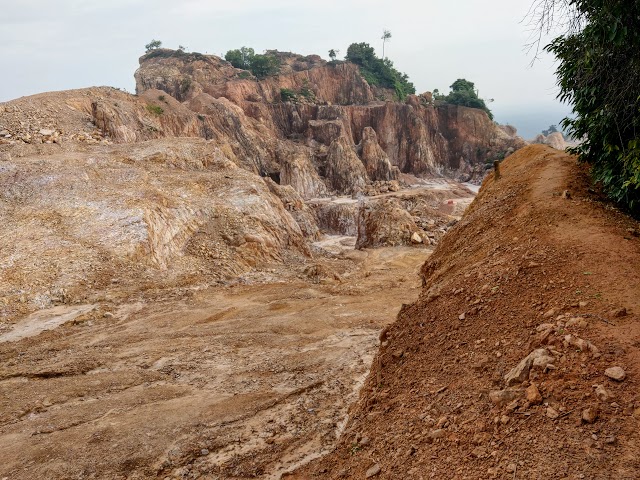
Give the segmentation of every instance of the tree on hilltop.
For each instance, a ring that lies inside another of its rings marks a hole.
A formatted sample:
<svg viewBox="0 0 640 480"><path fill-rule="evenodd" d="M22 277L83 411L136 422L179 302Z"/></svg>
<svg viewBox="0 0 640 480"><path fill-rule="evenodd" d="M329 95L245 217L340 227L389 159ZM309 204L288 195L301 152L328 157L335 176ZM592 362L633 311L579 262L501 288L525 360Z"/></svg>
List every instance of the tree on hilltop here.
<svg viewBox="0 0 640 480"><path fill-rule="evenodd" d="M450 104L480 109L486 112L490 119L493 119L493 115L483 99L479 98L474 83L465 79L457 79L450 87L451 90L449 94L445 96L434 90L434 98L444 101Z"/></svg>
<svg viewBox="0 0 640 480"><path fill-rule="evenodd" d="M229 50L225 55L225 59L229 62L236 68L251 71L257 77L261 79L271 75L275 75L279 73L280 61L275 55L268 55L256 54L253 48L243 47L239 49Z"/></svg>
<svg viewBox="0 0 640 480"><path fill-rule="evenodd" d="M145 45L145 53L149 53L151 51L160 48L162 44L162 42L158 40L153 39L151 42Z"/></svg>
<svg viewBox="0 0 640 480"><path fill-rule="evenodd" d="M376 56L374 48L365 42L351 44L347 50L346 60L359 66L360 72L366 81L371 85L392 89L394 90L398 99L403 100L409 94L415 94L415 88L406 74L400 72L394 68L393 62L387 59L381 59Z"/></svg>
<svg viewBox="0 0 640 480"><path fill-rule="evenodd" d="M383 41L383 45L382 58L385 59L385 44L392 36L391 32L389 30L385 30L383 31L383 35L381 38Z"/></svg>

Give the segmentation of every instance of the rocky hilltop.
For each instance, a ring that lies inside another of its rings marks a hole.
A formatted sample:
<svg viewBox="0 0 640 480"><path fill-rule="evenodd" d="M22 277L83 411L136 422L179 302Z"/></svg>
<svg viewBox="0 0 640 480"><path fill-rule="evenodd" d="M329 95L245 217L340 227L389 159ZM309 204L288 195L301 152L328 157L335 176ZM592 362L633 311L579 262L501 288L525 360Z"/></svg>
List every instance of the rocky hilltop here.
<svg viewBox="0 0 640 480"><path fill-rule="evenodd" d="M292 255L313 259L311 244L324 233L358 236L356 246L434 244L453 219L440 204L444 198L468 198L472 194L461 187L454 192L399 192L422 177L441 175L466 180L483 176L487 162L508 154L523 143L514 130L494 124L482 110L434 104L430 95L410 96L404 102L388 101L393 93L368 85L354 63L326 62L319 57L273 52L280 60L280 73L260 80L217 57L158 48L140 58L140 68L135 72L137 96L108 87L39 94L0 104L0 179L4 225L3 248L15 250L11 261L3 265L2 285L6 319L61 301L79 301L114 278L125 277L134 283L147 276L150 284L183 285L195 282L220 282ZM40 251L41 268L34 270L31 260ZM349 195L355 198L332 202L334 195ZM61 253L78 261L58 262Z"/></svg>

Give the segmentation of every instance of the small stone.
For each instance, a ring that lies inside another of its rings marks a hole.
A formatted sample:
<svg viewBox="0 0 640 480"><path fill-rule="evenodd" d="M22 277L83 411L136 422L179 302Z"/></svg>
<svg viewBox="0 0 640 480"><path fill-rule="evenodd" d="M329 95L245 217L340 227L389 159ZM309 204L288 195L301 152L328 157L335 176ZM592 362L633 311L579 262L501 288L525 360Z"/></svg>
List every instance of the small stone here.
<svg viewBox="0 0 640 480"><path fill-rule="evenodd" d="M592 406L582 411L582 421L589 424L594 424L597 419L599 415L599 412L597 408Z"/></svg>
<svg viewBox="0 0 640 480"><path fill-rule="evenodd" d="M626 308L622 307L616 309L611 312L611 316L615 318L618 318L623 317L627 315L627 311Z"/></svg>
<svg viewBox="0 0 640 480"><path fill-rule="evenodd" d="M580 308L584 308L588 306L588 302L586 301L580 301L582 302L578 302L580 303L578 304Z"/></svg>
<svg viewBox="0 0 640 480"><path fill-rule="evenodd" d="M563 199L571 199L571 195L569 191L570 190L564 190L562 196Z"/></svg>
<svg viewBox="0 0 640 480"><path fill-rule="evenodd" d="M605 370L605 375L610 378L617 381L621 382L622 381L626 378L626 373L623 368L622 368L618 366L614 366L616 367L612 367Z"/></svg>
<svg viewBox="0 0 640 480"><path fill-rule="evenodd" d="M543 318L550 318L555 316L557 312L557 310L555 309L551 309L544 313Z"/></svg>
<svg viewBox="0 0 640 480"><path fill-rule="evenodd" d="M205 448L204 450L203 448L200 452L202 456L205 456L209 454L209 450Z"/></svg>
<svg viewBox="0 0 640 480"><path fill-rule="evenodd" d="M606 402L611 399L611 396L609 392L601 385L596 385L595 388L595 394L597 398L601 401Z"/></svg>
<svg viewBox="0 0 640 480"><path fill-rule="evenodd" d="M40 135L46 136L50 136L54 134L54 130L48 129L41 129L39 132Z"/></svg>
<svg viewBox="0 0 640 480"><path fill-rule="evenodd" d="M525 397L528 402L533 405L537 405L542 403L543 399L536 385L532 383L525 391Z"/></svg>
<svg viewBox="0 0 640 480"><path fill-rule="evenodd" d="M368 437L364 437L360 440L359 444L362 446L365 446L369 445L370 441Z"/></svg>
<svg viewBox="0 0 640 480"><path fill-rule="evenodd" d="M419 234L418 232L414 232L411 237L412 244L413 243L418 244L423 243L422 238Z"/></svg>
<svg viewBox="0 0 640 480"><path fill-rule="evenodd" d="M462 313L458 316L458 318L460 321L464 321L466 317L466 315L464 312Z"/></svg>
<svg viewBox="0 0 640 480"><path fill-rule="evenodd" d="M369 478L373 477L377 475L381 472L381 468L379 464L376 464L372 466L366 471L365 478Z"/></svg>
<svg viewBox="0 0 640 480"><path fill-rule="evenodd" d="M445 438L443 437L447 434L446 433L444 429L438 429L431 431L428 436L432 439L436 439Z"/></svg>
<svg viewBox="0 0 640 480"><path fill-rule="evenodd" d="M520 394L520 392L516 390L504 389L506 390L490 391L489 396L491 402L498 406L502 406L506 405L516 399Z"/></svg>
<svg viewBox="0 0 640 480"><path fill-rule="evenodd" d="M615 436L613 435L606 437L605 442L607 444L611 445L615 444L617 440Z"/></svg>
<svg viewBox="0 0 640 480"><path fill-rule="evenodd" d="M509 423L510 419L507 415L502 415L500 418L500 423L503 425L505 425Z"/></svg>
<svg viewBox="0 0 640 480"><path fill-rule="evenodd" d="M543 348L535 350L526 357L517 365L508 372L504 377L507 386L510 386L518 384L528 379L530 371L536 359L549 356L547 350Z"/></svg>
<svg viewBox="0 0 640 480"><path fill-rule="evenodd" d="M558 418L559 417L559 413L553 408L552 407L548 407L546 411L546 416L551 419L554 420Z"/></svg>
<svg viewBox="0 0 640 480"><path fill-rule="evenodd" d="M474 449L471 453L471 455L475 458L481 458L486 456L487 454L486 448L479 446L475 448Z"/></svg>
<svg viewBox="0 0 640 480"><path fill-rule="evenodd" d="M505 468L506 472L508 473L512 473L516 472L517 468L517 467L515 463L509 463Z"/></svg>

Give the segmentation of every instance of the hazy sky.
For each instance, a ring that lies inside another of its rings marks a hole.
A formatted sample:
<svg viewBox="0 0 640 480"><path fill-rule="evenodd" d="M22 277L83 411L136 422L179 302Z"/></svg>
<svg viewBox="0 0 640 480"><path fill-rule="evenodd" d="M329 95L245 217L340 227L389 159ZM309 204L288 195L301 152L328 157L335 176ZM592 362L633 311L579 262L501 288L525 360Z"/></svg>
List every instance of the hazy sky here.
<svg viewBox="0 0 640 480"><path fill-rule="evenodd" d="M570 109L557 102L553 59L547 55L530 67L532 56L524 50L530 36L527 25L522 22L533 0L495 0L488 2L473 0L329 0L315 1L293 0L101 0L0 0L0 102L40 92L108 84L135 92L133 76L145 44L159 38L168 49L184 45L188 50L220 55L233 47L251 46L258 52L269 49L326 56L330 48L340 49L341 58L351 42L368 42L381 53L383 29L391 30L393 36L386 46L386 53L399 70L407 73L419 92L439 88L443 93L458 77L474 81L483 98L495 100L490 106L499 122L515 124L525 137L530 137L552 123L557 123Z"/></svg>

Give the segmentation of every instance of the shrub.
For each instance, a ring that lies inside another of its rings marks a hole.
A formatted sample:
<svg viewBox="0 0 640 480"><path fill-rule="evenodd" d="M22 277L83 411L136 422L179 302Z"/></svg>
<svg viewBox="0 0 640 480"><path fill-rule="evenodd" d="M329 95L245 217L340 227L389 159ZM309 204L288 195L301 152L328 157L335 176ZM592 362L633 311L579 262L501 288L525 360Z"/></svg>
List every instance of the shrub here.
<svg viewBox="0 0 640 480"><path fill-rule="evenodd" d="M297 95L293 90L285 88L281 88L280 93L281 98L282 102L292 101L296 101L297 99Z"/></svg>
<svg viewBox="0 0 640 480"><path fill-rule="evenodd" d="M151 42L145 45L145 49L146 53L148 53L153 50L160 48L162 44L162 42L158 40L153 39Z"/></svg>
<svg viewBox="0 0 640 480"><path fill-rule="evenodd" d="M149 104L145 107L148 111L148 112L159 116L160 115L165 111L161 108L162 107L155 105Z"/></svg>
<svg viewBox="0 0 640 480"><path fill-rule="evenodd" d="M275 75L279 72L280 62L276 56L270 55L255 54L253 48L243 47L242 48L228 51L225 55L225 59L229 62L236 68L251 71L257 78L262 79L271 75Z"/></svg>
<svg viewBox="0 0 640 480"><path fill-rule="evenodd" d="M458 79L450 86L451 92L446 96L440 94L434 89L434 97L439 100L444 101L450 104L463 106L480 109L486 112L490 119L493 119L493 115L486 105L486 103L480 98L478 96L475 89L475 84L465 79Z"/></svg>

